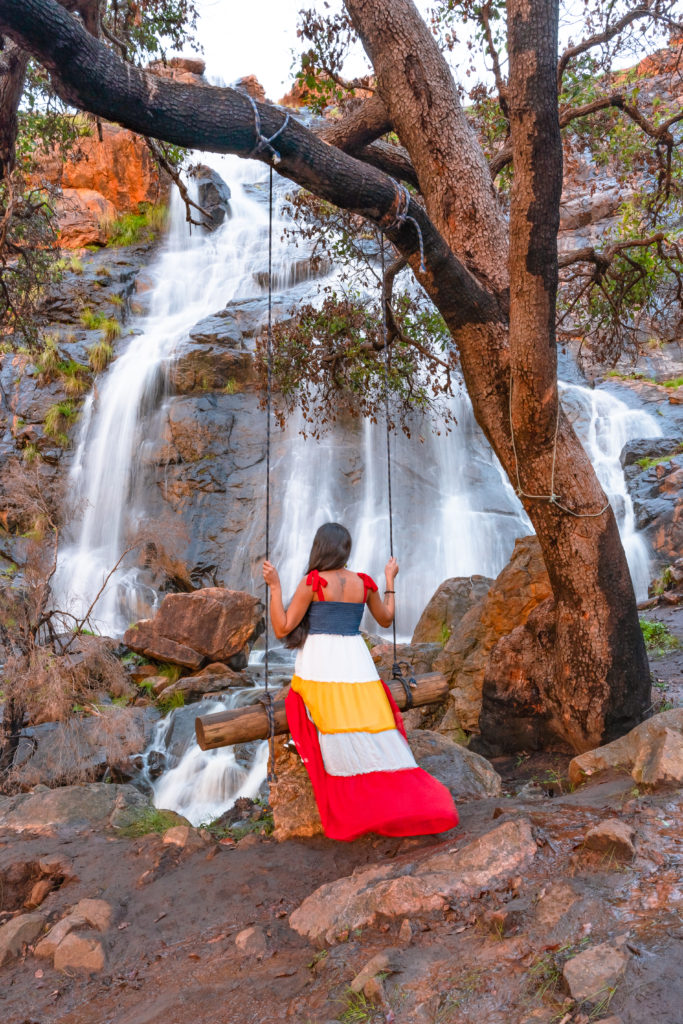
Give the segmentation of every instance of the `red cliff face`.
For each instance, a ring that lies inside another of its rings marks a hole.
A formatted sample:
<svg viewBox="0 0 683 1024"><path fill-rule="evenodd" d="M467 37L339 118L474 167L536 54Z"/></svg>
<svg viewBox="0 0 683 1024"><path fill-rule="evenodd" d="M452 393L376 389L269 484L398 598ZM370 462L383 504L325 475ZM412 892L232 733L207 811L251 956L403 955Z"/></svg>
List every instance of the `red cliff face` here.
<svg viewBox="0 0 683 1024"><path fill-rule="evenodd" d="M101 127L102 139L95 125L92 135L79 141L77 153L68 159L62 168L59 184L66 189L89 189L99 193L114 206L118 213L134 210L141 202L154 203L162 199L162 187L157 167L147 146L140 137L117 125L104 122Z"/></svg>

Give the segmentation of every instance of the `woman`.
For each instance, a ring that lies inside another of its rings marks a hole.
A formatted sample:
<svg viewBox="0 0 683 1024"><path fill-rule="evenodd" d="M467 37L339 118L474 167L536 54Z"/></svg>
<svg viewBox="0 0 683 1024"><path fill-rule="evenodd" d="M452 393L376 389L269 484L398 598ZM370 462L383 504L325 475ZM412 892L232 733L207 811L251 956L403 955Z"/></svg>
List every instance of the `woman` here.
<svg viewBox="0 0 683 1024"><path fill-rule="evenodd" d="M270 589L271 622L276 636L298 650L292 684L286 700L289 729L311 780L325 834L332 839L350 840L368 832L397 836L430 834L452 829L459 821L449 790L417 766L407 742L400 712L379 676L359 629L366 602L378 625L388 627L394 619L397 561L392 557L385 566L386 588L383 601L372 578L345 568L351 548L351 535L340 523L326 523L317 531L311 549L307 574L298 585L288 609L284 608L278 571L268 560L263 564L263 576Z"/></svg>

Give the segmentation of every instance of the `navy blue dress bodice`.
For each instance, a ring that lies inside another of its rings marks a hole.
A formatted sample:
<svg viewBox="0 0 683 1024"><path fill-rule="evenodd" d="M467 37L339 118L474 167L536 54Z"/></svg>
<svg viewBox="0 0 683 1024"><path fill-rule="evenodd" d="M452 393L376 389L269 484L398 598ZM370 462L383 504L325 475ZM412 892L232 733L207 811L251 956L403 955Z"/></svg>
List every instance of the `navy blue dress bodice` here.
<svg viewBox="0 0 683 1024"><path fill-rule="evenodd" d="M361 621L365 607L364 602L318 601L311 604L309 610L309 634L328 634L349 636L358 634Z"/></svg>

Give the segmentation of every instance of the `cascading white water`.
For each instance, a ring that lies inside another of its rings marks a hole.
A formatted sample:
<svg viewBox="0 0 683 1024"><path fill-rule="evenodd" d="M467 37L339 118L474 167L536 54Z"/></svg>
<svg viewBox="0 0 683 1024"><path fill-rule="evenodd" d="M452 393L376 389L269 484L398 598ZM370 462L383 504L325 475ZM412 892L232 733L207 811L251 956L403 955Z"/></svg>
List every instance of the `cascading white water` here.
<svg viewBox="0 0 683 1024"><path fill-rule="evenodd" d="M451 400L456 421L449 432L434 433L432 423L417 424L410 438L398 432L391 437L394 549L400 564L397 604L397 633L407 640L436 586L447 576L496 575L507 561L517 537L531 531L527 517L473 417L470 401L461 390ZM288 431L283 513L274 553L281 570L284 591L291 593L302 575L315 529L324 522L336 518L349 528L354 542L350 563L356 570L371 572L382 586L382 570L389 553L386 446L385 428L370 422L345 427L342 435L334 431L317 442L301 442L294 431L300 424L295 420ZM372 632L380 631L368 615L365 625Z"/></svg>
<svg viewBox="0 0 683 1024"><path fill-rule="evenodd" d="M173 193L169 234L163 250L149 270L153 283L149 315L134 322L135 335L86 400L70 482L70 494L81 513L71 525L69 542L61 548L53 587L61 607L77 615L84 614L145 516L145 494L140 477L146 440L152 435L163 408L165 371L193 325L221 309L232 299L253 296L258 290L253 275L263 271L268 212L247 194L243 184L262 175L262 169L237 158L217 157L211 163L229 181L232 189L231 217L211 236L196 228L191 233L179 193ZM152 607L156 598L141 581L132 558L111 577L91 619L102 632L117 636ZM286 245L280 242L280 224L275 220L274 274L285 282L292 262Z"/></svg>
<svg viewBox="0 0 683 1024"><path fill-rule="evenodd" d="M531 525L513 489L475 421L468 397L461 391L451 400L456 421L449 433L435 433L429 424L423 424L423 440L398 434L392 436L392 488L394 507L394 548L401 566L397 589L397 634L408 640L418 618L439 582L449 577L477 574L495 577L508 561L516 538L531 531ZM340 519L350 530L355 541L350 563L357 569L380 575L390 551L387 500L386 440L383 428L367 421L356 431L357 447L349 444L349 427L343 442L333 433L316 443L301 444L290 426L282 519L274 556L280 563L285 592L291 593L301 577L314 532L325 520ZM616 513L638 600L647 597L649 556L646 543L636 531L634 513L619 458L622 448L630 439L661 436L661 430L654 418L602 390L560 383L561 398ZM379 630L368 616L364 625L373 632Z"/></svg>
<svg viewBox="0 0 683 1024"><path fill-rule="evenodd" d="M561 384L561 396L562 404L591 460L601 484L614 510L628 562L637 600L641 601L647 598L650 579L649 571L650 555L645 540L636 530L635 518L632 500L628 492L620 458L623 447L630 440L663 436L661 428L653 416L639 409L631 408L615 396L602 388L592 389L572 384Z"/></svg>
<svg viewBox="0 0 683 1024"><path fill-rule="evenodd" d="M215 819L241 797L256 798L263 783L267 767L268 745L264 741L243 745L244 751L231 746L203 752L196 743L194 733L194 720L197 715L209 714L245 705L253 699L253 690L231 691L219 699L206 699L190 707L178 709L158 722L153 737L144 755L143 778L152 786L154 805L181 813L195 825ZM152 782L153 767L163 773Z"/></svg>

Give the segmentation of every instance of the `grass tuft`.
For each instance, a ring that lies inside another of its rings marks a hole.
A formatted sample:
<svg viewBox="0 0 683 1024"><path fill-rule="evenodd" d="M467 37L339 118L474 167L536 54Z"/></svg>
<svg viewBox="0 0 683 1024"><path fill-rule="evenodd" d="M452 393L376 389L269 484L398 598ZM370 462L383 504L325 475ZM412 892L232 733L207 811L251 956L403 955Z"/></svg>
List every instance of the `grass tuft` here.
<svg viewBox="0 0 683 1024"><path fill-rule="evenodd" d="M129 212L106 224L108 244L112 246L128 246L153 240L166 229L168 221L168 208L163 205L141 204L137 213Z"/></svg>
<svg viewBox="0 0 683 1024"><path fill-rule="evenodd" d="M120 834L132 838L143 836L152 833L163 833L178 824L178 816L171 811L150 807L145 809L135 821L119 830Z"/></svg>
<svg viewBox="0 0 683 1024"><path fill-rule="evenodd" d="M101 340L88 348L88 357L89 363L93 371L97 373L103 372L112 360L114 354L112 345L107 340Z"/></svg>
<svg viewBox="0 0 683 1024"><path fill-rule="evenodd" d="M666 624L658 621L644 619L640 619L640 625L648 652L657 656L661 656L674 650L680 647L680 642L678 638L672 634Z"/></svg>

